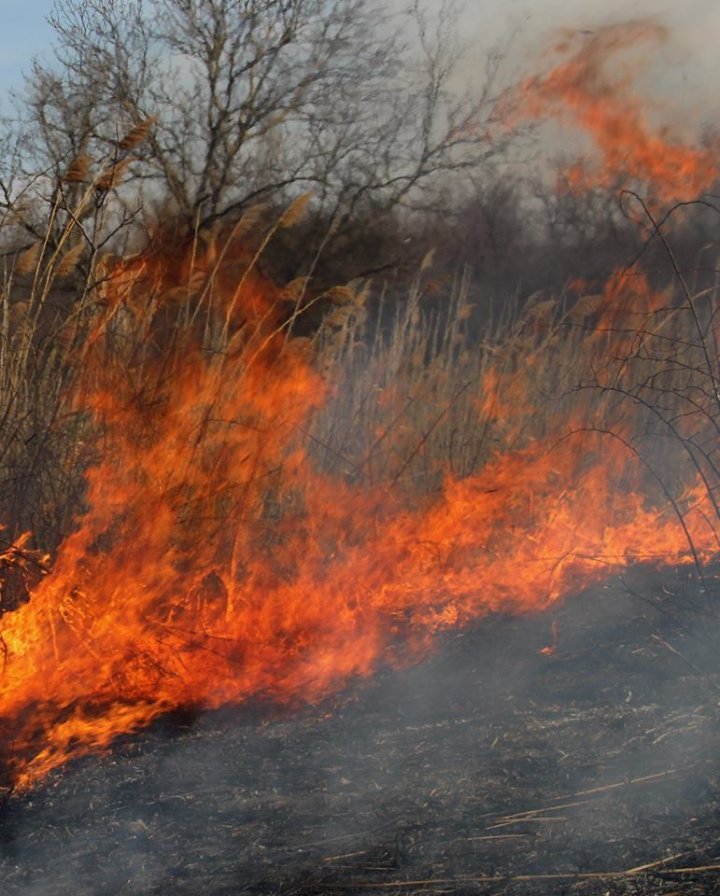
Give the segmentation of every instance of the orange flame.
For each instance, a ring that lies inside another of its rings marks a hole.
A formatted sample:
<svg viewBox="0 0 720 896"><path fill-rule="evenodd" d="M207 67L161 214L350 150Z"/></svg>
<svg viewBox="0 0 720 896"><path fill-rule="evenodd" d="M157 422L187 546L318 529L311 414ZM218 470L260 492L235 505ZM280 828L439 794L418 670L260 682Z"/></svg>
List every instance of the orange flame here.
<svg viewBox="0 0 720 896"><path fill-rule="evenodd" d="M217 356L201 349L192 327L166 345L151 336L164 308L148 287L145 269L125 277L87 350L80 399L102 430L101 460L88 472L88 512L61 547L50 575L36 588L29 603L1 619L5 659L0 715L10 733L10 767L17 786L27 787L67 759L108 745L113 738L179 706L212 707L258 695L282 702L319 699L381 663L405 661L426 648L433 633L495 611L525 612L545 608L569 591L638 559L683 563L690 559L687 541L671 511L647 506L641 495L613 489L631 460L620 446L609 450L601 435L540 442L495 458L476 476L459 481L447 478L442 494L418 509L385 490L353 486L313 470L297 436L298 428L328 392L299 341L285 341L272 316L264 283L248 280L232 300L238 312L226 351ZM702 494L687 494L685 503L698 505L686 518L697 550L709 557L716 549L714 531L705 523ZM118 354L118 332L128 337L129 351Z"/></svg>
<svg viewBox="0 0 720 896"><path fill-rule="evenodd" d="M683 564L716 556L718 544L708 493L699 476L688 475L672 506L647 499L625 419L609 434L599 405L560 401L535 430L528 429L534 384L556 361L560 338L593 320L578 345L608 395L627 388L628 358L666 301L635 271L615 276L601 295L579 301L560 322L538 328L554 311L532 307L485 374L474 406L512 448L493 455L477 474L459 480L447 473L440 493L420 500L388 485L356 485L316 468L303 433L312 416L332 394L332 385L318 373L307 344L286 334L275 289L250 270L214 267L209 257L198 289L187 287L202 263L162 265L148 257L127 262L107 281L106 308L83 349L81 377L73 401L93 419L98 461L87 472L87 509L28 603L0 619L3 661L0 709L9 775L17 788L29 787L70 758L86 754L178 707L209 708L258 696L283 703L318 700L383 664L408 662L426 650L434 633L498 611L529 612L548 607L570 592L639 560ZM710 175L707 156L651 136L634 101L620 100L600 75L611 42L609 30L585 44L571 62L525 86L533 115L560 102L598 138L607 165L651 177L659 195L670 196L671 188L701 189Z"/></svg>
<svg viewBox="0 0 720 896"><path fill-rule="evenodd" d="M606 26L589 33L568 32L554 49L557 54L571 54L569 59L553 67L547 74L528 78L512 96L517 107L512 117L516 121L524 119L555 119L575 125L588 135L600 156L599 163L578 162L565 173L571 189L607 188L616 185L619 177L641 185L659 202L695 199L718 178L717 148L698 149L673 138L666 129L652 127L647 112L647 106L632 90L632 80L638 65L621 64L620 54L636 48L645 41L657 45L668 38L665 29L650 20L638 20L619 25Z"/></svg>

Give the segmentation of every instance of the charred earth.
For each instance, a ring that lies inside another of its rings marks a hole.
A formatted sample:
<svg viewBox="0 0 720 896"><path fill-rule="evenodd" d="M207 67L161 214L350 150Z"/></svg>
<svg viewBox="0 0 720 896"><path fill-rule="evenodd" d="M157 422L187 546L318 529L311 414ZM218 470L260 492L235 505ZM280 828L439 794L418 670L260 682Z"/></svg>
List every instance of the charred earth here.
<svg viewBox="0 0 720 896"><path fill-rule="evenodd" d="M259 894L422 893L676 895L720 892L720 651L713 580L703 590L686 571L640 569L592 589L550 613L521 617L493 616L466 630L443 635L431 657L410 668L388 669L319 707L282 712L260 704L200 715L174 716L116 744L106 755L78 760L23 796L6 795L1 812L0 880L7 896L100 896L104 894Z"/></svg>

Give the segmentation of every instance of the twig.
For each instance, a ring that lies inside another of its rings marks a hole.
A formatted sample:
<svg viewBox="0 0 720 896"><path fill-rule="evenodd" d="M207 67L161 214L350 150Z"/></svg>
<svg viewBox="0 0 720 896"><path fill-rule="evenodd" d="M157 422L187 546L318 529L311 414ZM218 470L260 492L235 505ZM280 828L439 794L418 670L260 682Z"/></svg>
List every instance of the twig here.
<svg viewBox="0 0 720 896"><path fill-rule="evenodd" d="M663 779L679 773L680 769L673 768L648 775L617 782L557 797L548 805L511 814L489 813L483 817L490 819L497 819L497 824L488 826L484 830L491 830L512 822L532 819L537 814L557 811L561 809L572 808L587 804L593 800L587 799L570 802L562 802L562 800L572 800L578 797L592 797L604 794L617 789L651 782ZM695 763L684 768L691 768Z"/></svg>
<svg viewBox="0 0 720 896"><path fill-rule="evenodd" d="M701 670L679 651L657 634L652 634L651 638L666 648L672 653L682 660L696 674L701 677L705 677L705 673L701 671Z"/></svg>
<svg viewBox="0 0 720 896"><path fill-rule="evenodd" d="M589 872L554 872L530 874L500 875L479 875L383 882L369 881L360 881L349 883L333 883L338 889L398 889L413 886L431 886L467 883L505 883L562 880L605 880L638 876L648 870L656 868L678 857L673 856L630 869L611 871ZM720 872L720 864L710 864L702 866L667 868L661 870L663 874L677 874L714 873Z"/></svg>
<svg viewBox="0 0 720 896"><path fill-rule="evenodd" d="M526 834L511 833L513 834L500 834L472 837L468 838L469 843L470 842L502 840L515 839L523 839L528 835Z"/></svg>
<svg viewBox="0 0 720 896"><path fill-rule="evenodd" d="M627 870L626 874L629 875L634 874L638 874L651 869L686 856L689 854L685 852L683 853L678 853L656 861L637 866Z"/></svg>

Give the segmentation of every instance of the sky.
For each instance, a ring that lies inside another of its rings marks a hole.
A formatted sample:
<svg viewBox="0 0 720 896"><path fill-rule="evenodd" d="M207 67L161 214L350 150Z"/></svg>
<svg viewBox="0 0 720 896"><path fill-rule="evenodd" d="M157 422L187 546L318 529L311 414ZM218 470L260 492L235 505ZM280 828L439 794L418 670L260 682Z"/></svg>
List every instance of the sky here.
<svg viewBox="0 0 720 896"><path fill-rule="evenodd" d="M527 71L527 62L552 43L554 32L559 28L589 28L638 17L652 16L671 28L672 40L659 53L651 72L655 85L686 103L702 106L715 102L716 86L720 81L720 56L716 48L720 27L720 2L716 0L557 0L464 0L463 32L471 47L466 63L466 75L472 77L474 65L480 68L484 51L512 35L507 67ZM28 70L32 56L48 54L53 34L45 19L53 5L53 0L0 0L0 94L22 84L22 72ZM439 6L442 0L425 0L431 5Z"/></svg>
<svg viewBox="0 0 720 896"><path fill-rule="evenodd" d="M28 70L32 56L47 53L52 38L52 32L45 20L52 8L52 0L0 0L0 90L4 92L21 83L22 72Z"/></svg>

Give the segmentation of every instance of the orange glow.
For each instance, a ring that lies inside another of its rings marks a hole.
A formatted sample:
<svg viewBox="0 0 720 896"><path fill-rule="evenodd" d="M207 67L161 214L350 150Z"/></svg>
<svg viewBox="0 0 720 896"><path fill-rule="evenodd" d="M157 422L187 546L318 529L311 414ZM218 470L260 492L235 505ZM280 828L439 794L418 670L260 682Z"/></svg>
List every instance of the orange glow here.
<svg viewBox="0 0 720 896"><path fill-rule="evenodd" d="M718 175L717 147L698 149L675 138L664 129L653 126L649 120L647 103L633 92L632 82L636 67L625 57L643 44L658 45L667 39L665 29L650 21L641 20L597 29L589 33L567 33L555 48L555 54L569 57L545 74L528 78L513 95L515 122L526 119L554 119L577 126L589 136L599 158L581 161L571 166L565 173L569 187L576 190L639 185L648 198L667 203L695 199L712 185Z"/></svg>
<svg viewBox="0 0 720 896"><path fill-rule="evenodd" d="M387 490L359 487L319 474L308 461L296 431L328 393L299 340L285 341L275 326L263 283L254 278L232 297L237 313L228 351L216 356L199 349L193 327L169 344L148 337L162 317L163 307L144 266L125 272L88 348L77 400L91 410L103 434L101 461L88 472L88 512L61 547L51 572L33 592L30 602L1 619L5 659L0 707L16 786L27 787L68 759L95 750L175 707L208 708L257 696L281 702L316 701L383 663L406 662L427 650L433 633L498 611L525 612L545 609L573 590L640 559L684 564L690 561L687 539L671 510L649 506L641 494L614 488L633 460L620 445L608 445L602 435L534 441L521 450L494 457L477 476L458 481L448 477L441 495L418 506ZM704 514L702 494L686 494L687 523L700 554L712 556L717 542ZM117 355L117 328L127 329L129 352ZM144 340L139 354L133 332Z"/></svg>
<svg viewBox="0 0 720 896"><path fill-rule="evenodd" d="M559 631L558 622L554 619L551 626L551 643L539 649L539 653L545 656L551 656L555 654L557 650Z"/></svg>
<svg viewBox="0 0 720 896"><path fill-rule="evenodd" d="M87 471L87 510L24 605L0 618L2 756L15 787L28 788L68 760L107 747L119 734L134 731L176 707L211 708L256 698L287 704L318 701L384 664L404 664L425 654L438 630L467 624L493 612L527 613L543 610L588 585L637 562L689 564L710 559L719 551L713 510L700 478L685 470L673 507L647 493L647 476L631 447L633 419L626 415L605 433L607 399L573 398L538 408L536 383L557 364L562 340L571 337L601 386L628 389L628 355L670 299L654 290L637 270L616 274L600 295L580 299L559 321L551 308L531 307L486 369L472 406L497 431L500 446L475 475L459 479L447 472L440 492L420 499L388 484L355 483L321 472L310 458L304 430L333 392L305 340L287 336L279 291L238 261L222 263L193 251L193 260L141 257L121 263L104 284L104 307L79 359L83 372L70 403L95 421L97 462ZM650 134L638 104L609 87L602 68L614 45L608 30L586 40L569 62L524 86L529 112L539 116L560 106L594 136L605 159L599 181L621 170L644 180L663 198L703 189L711 175L709 155ZM16 562L25 541L0 554L0 561ZM378 400L393 402L389 389Z"/></svg>

